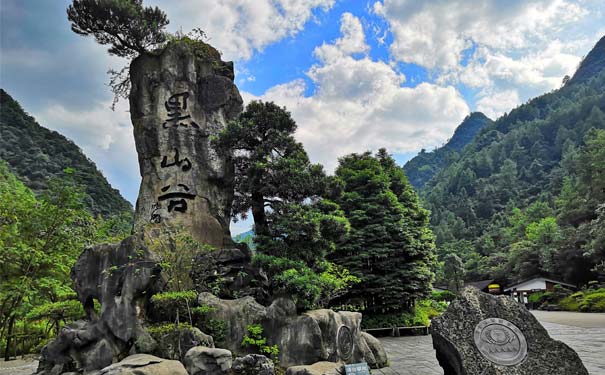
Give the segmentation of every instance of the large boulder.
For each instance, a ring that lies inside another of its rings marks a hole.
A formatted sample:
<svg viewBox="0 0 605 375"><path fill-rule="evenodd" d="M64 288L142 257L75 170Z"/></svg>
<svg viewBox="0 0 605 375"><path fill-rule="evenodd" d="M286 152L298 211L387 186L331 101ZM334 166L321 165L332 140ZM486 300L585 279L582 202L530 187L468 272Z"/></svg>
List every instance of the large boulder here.
<svg viewBox="0 0 605 375"><path fill-rule="evenodd" d="M117 244L103 244L90 247L83 251L73 268L71 274L79 300L83 304L87 317L87 321L78 321L65 326L57 338L44 347L41 354L39 372L43 373L58 365L68 365L86 371L99 370L127 355L142 328L141 314L144 310L148 297L161 288L160 270L140 236L132 236ZM94 300L100 304L100 313L94 310Z"/></svg>
<svg viewBox="0 0 605 375"><path fill-rule="evenodd" d="M567 345L550 337L545 329L525 307L507 296L494 296L470 287L464 289L460 296L451 304L443 315L433 320L431 326L431 332L438 361L443 368L446 375L589 375L577 354Z"/></svg>
<svg viewBox="0 0 605 375"><path fill-rule="evenodd" d="M235 359L233 363L232 370L235 375L275 375L275 370L274 363L270 359L265 356L257 354L250 354L243 357L239 357Z"/></svg>
<svg viewBox="0 0 605 375"><path fill-rule="evenodd" d="M381 342L370 334L362 331L361 335L362 349L364 353L364 360L370 367L375 369L382 368L387 366L388 360L386 352Z"/></svg>
<svg viewBox="0 0 605 375"><path fill-rule="evenodd" d="M111 365L100 370L96 375L189 375L181 362L174 360L168 360L150 355L146 354L136 354L126 358L119 362Z"/></svg>
<svg viewBox="0 0 605 375"><path fill-rule="evenodd" d="M201 347L203 346L197 346L190 349L186 354L183 361L188 371L189 375L225 375L229 373L232 365L232 353L228 350L224 349Z"/></svg>
<svg viewBox="0 0 605 375"><path fill-rule="evenodd" d="M208 319L224 322L225 326L225 339L220 343L222 347L228 349L237 354L248 354L241 345L243 338L247 333L247 325L258 323L266 317L266 308L258 303L251 297L246 297L233 300L227 300L221 299L209 293L200 293L198 297L198 304L201 306L208 306L212 308L208 315Z"/></svg>
<svg viewBox="0 0 605 375"><path fill-rule="evenodd" d="M386 366L386 354L377 340L368 342L369 335L363 337L360 327L362 317L360 313L350 312L337 312L327 309L309 311L299 315L292 300L284 297L275 299L269 307L264 307L249 297L232 300L222 300L208 293L201 293L198 298L198 304L213 307L208 318L226 321L226 327L224 347L239 355L249 354L250 348L243 348L241 342L247 333L246 326L253 324L261 324L268 345L278 345L280 366L287 367L298 365L310 365L314 363L324 361L350 363L357 363L365 360L372 363L377 368Z"/></svg>
<svg viewBox="0 0 605 375"><path fill-rule="evenodd" d="M162 232L170 228L187 231L200 242L219 248L232 245L229 228L233 191L234 170L231 155L215 148L210 140L226 127L227 122L236 118L242 109L242 99L234 82L233 63L222 61L218 52L210 46L200 42L174 41L161 50L151 54L142 54L133 60L130 67L131 86L130 99L130 111L142 179L135 210L135 231Z"/></svg>
<svg viewBox="0 0 605 375"><path fill-rule="evenodd" d="M251 252L246 244L238 244L233 248L227 248L198 254L194 259L190 275L198 292L214 292L219 298L232 299L250 296L260 303L267 303L269 299L268 291L268 278L262 270L252 265L251 260L252 256ZM213 290L212 286L220 286L219 291Z"/></svg>
<svg viewBox="0 0 605 375"><path fill-rule="evenodd" d="M214 348L214 342L212 336L206 335L197 328L185 326L181 328L177 328L163 334L156 340L158 343L156 348L152 353L162 358L173 359L182 361L186 353L193 347L200 346Z"/></svg>

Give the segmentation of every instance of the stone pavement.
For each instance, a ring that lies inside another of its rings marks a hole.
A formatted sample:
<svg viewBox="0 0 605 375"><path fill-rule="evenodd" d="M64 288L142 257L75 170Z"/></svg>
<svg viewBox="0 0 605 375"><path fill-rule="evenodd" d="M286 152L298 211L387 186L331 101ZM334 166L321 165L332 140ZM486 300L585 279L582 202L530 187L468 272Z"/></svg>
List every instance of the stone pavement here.
<svg viewBox="0 0 605 375"><path fill-rule="evenodd" d="M534 314L553 338L564 342L576 351L591 375L605 375L605 314L578 313L564 312L547 312L535 311ZM444 374L436 359L432 344L431 335L394 338L390 337L380 338L389 356L390 367L371 371L375 375L429 375Z"/></svg>

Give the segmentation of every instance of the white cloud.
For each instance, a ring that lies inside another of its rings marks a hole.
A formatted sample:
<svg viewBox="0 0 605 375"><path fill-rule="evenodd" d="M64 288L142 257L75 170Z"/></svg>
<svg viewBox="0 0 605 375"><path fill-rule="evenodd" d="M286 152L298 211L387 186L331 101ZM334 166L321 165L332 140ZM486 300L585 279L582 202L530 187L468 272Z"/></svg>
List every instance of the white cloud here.
<svg viewBox="0 0 605 375"><path fill-rule="evenodd" d="M325 11L332 7L336 0L184 0L169 2L154 0L145 3L159 6L164 9L171 21L171 29L176 30L181 28L185 32L198 27L205 31L210 38L210 42L224 54L224 58L230 60L249 59L255 51L259 51L268 45L289 36L294 35L303 29L305 24L313 17L313 11L317 9Z"/></svg>
<svg viewBox="0 0 605 375"><path fill-rule="evenodd" d="M413 63L430 68L452 69L459 64L464 50L468 49L474 43L480 46L501 50L527 48L538 41L548 39L548 34L559 30L567 23L576 21L588 13L581 6L564 0L512 1L480 0L419 2L410 0L385 0L374 4L374 12L384 17L389 23L394 40L390 48L394 56L401 61Z"/></svg>
<svg viewBox="0 0 605 375"><path fill-rule="evenodd" d="M314 52L319 61L306 73L316 86L316 92L311 96L305 96L306 83L301 79L272 87L259 98L273 101L288 108L299 125L297 137L305 146L313 160L321 162L330 170L336 166L337 158L351 152L358 152L385 147L392 152L413 152L423 147L434 146L451 136L455 126L468 114L469 109L464 100L454 87L423 83L413 88L401 86L406 81L404 76L382 61L373 61L366 55L358 56L369 51L360 20L347 12L341 18L341 38L317 47ZM255 99L251 94L244 94L245 100Z"/></svg>
<svg viewBox="0 0 605 375"><path fill-rule="evenodd" d="M569 0L539 0L527 1L469 0L420 2L409 0L382 0L374 3L373 11L387 21L394 40L389 49L393 59L422 66L428 69L439 84L461 84L477 90L477 109L486 108L493 114L508 111L525 100L559 87L564 76L573 74L582 56L591 48L601 35L597 29L598 20L603 18L604 2L595 0L573 2ZM510 108L504 108L503 104L493 105L505 97Z"/></svg>
<svg viewBox="0 0 605 375"><path fill-rule="evenodd" d="M518 104L520 100L516 90L511 89L511 90L484 93L477 102L477 110L484 113L487 116L493 119L497 118L506 112L508 112Z"/></svg>

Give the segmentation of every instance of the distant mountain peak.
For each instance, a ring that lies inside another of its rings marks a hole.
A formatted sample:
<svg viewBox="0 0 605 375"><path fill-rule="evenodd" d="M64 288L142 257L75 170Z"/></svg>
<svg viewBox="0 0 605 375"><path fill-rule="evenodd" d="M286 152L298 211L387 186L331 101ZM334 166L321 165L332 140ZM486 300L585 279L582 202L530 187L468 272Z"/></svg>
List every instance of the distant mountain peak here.
<svg viewBox="0 0 605 375"><path fill-rule="evenodd" d="M418 155L407 162L403 167L410 183L417 189L421 189L429 180L448 164L455 155L471 142L481 129L493 121L480 112L471 112L456 129L451 139L443 146L430 152L422 152Z"/></svg>
<svg viewBox="0 0 605 375"><path fill-rule="evenodd" d="M584 82L595 76L604 70L605 70L605 37L604 35L582 61L579 67L571 79L568 83L570 84Z"/></svg>
<svg viewBox="0 0 605 375"><path fill-rule="evenodd" d="M481 129L488 123L493 121L481 112L471 112L456 129L452 138L448 141L444 147L459 151L471 141L478 132Z"/></svg>

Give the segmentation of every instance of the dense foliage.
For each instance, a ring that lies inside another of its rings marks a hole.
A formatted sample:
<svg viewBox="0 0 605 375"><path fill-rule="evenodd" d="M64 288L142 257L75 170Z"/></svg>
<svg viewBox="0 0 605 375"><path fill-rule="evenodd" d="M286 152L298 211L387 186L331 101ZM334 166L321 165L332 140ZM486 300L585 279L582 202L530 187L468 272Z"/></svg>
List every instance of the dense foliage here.
<svg viewBox="0 0 605 375"><path fill-rule="evenodd" d="M95 215L100 214L105 218L112 216L121 218L122 224L115 220L115 225L131 225L131 217L132 206L107 181L92 161L85 156L77 145L58 133L47 129L39 125L33 117L29 116L9 94L0 89L0 158L7 162L10 169L26 185L38 194L48 190L48 181L53 177L61 176L65 168L74 168L73 178L80 185L84 186L86 194L83 199L90 212Z"/></svg>
<svg viewBox="0 0 605 375"><path fill-rule="evenodd" d="M357 305L367 313L374 314L396 313L411 308L415 301L427 296L430 292L433 275L432 268L434 264L434 245L433 236L428 226L428 212L420 206L418 198L404 175L403 171L383 148L375 156L368 152L349 155L342 158L336 171L337 201L350 223L351 229L349 238L340 244L330 258L334 262L343 266L362 279L342 300L346 304Z"/></svg>
<svg viewBox="0 0 605 375"><path fill-rule="evenodd" d="M142 0L73 0L73 4L68 7L67 12L68 19L71 23L71 28L75 33L85 36L92 35L99 44L110 45L109 53L122 57L132 57L145 52L162 43L166 40L165 27L169 22L165 13L157 7L143 7Z"/></svg>
<svg viewBox="0 0 605 375"><path fill-rule="evenodd" d="M469 143L481 129L493 121L480 112L473 112L465 118L463 122L457 127L453 136L445 145L430 152L426 152L423 148L418 155L408 161L403 167L407 177L412 186L417 189L422 189L426 183L442 169L459 158L459 154L464 147Z"/></svg>
<svg viewBox="0 0 605 375"><path fill-rule="evenodd" d="M271 293L278 294L285 291L291 294L300 309L325 306L357 279L346 271L325 261L326 256L334 251L337 242L342 241L348 234L349 224L338 205L322 197L328 184L322 165L311 163L302 145L293 136L297 126L289 112L271 102L252 101L236 121L231 122L214 142L220 148L234 151L235 175L235 197L233 211L234 218L245 217L250 210L254 219L254 240L258 254L254 262L268 272L271 283Z"/></svg>
<svg viewBox="0 0 605 375"><path fill-rule="evenodd" d="M57 332L62 324L69 320L80 317L82 310L75 307L80 303L69 301L76 297L69 277L71 268L84 247L101 241L120 240L126 233L113 233L101 218L95 219L86 209L84 202L85 195L73 177L76 173L66 168L63 176L50 179L46 191L38 197L11 173L6 164L0 162L0 342L3 347L9 347L16 327L20 334L34 333L38 341Z"/></svg>
<svg viewBox="0 0 605 375"><path fill-rule="evenodd" d="M605 261L605 104L605 56L600 52L600 60L591 53L589 57L593 65L582 64L582 79L572 80L560 89L531 100L483 128L474 140L462 152L459 158L442 170L422 191L432 213L431 222L437 240L439 260L443 262L449 253L457 254L463 261L467 280L496 279L506 282L547 274L574 284L582 284L605 276L598 266ZM589 79L585 71L598 72Z"/></svg>

